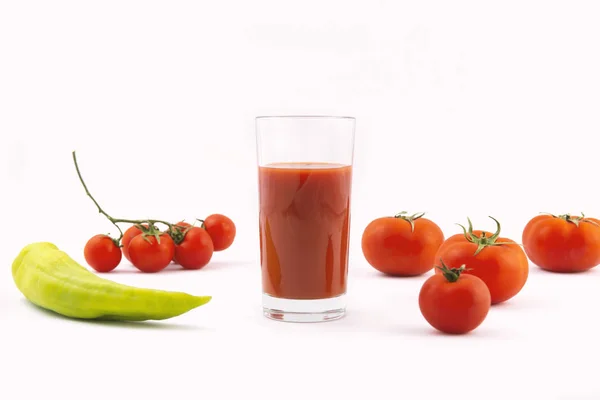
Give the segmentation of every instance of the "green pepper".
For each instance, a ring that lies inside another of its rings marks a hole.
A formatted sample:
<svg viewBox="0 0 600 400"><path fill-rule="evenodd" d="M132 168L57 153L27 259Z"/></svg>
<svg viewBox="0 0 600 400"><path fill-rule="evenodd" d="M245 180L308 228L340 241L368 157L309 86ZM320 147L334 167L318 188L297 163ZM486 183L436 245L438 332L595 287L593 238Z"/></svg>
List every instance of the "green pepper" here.
<svg viewBox="0 0 600 400"><path fill-rule="evenodd" d="M38 306L72 318L129 321L162 320L183 314L210 301L211 296L194 296L187 293L138 288L121 284L102 278L83 267L52 243L40 242L27 245L21 251L12 264L12 276L17 287L28 300Z"/></svg>

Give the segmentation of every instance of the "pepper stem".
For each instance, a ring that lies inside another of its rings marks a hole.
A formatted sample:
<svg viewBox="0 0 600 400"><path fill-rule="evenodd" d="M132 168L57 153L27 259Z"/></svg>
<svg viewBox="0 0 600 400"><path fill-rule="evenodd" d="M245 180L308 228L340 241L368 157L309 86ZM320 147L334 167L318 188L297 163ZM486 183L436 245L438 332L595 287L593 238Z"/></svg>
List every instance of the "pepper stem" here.
<svg viewBox="0 0 600 400"><path fill-rule="evenodd" d="M441 267L440 266L436 266L442 273L444 277L448 280L448 282L452 283L456 282L459 278L461 273L466 270L466 268L464 264L462 265L458 268L448 268L445 264L442 259L440 259Z"/></svg>

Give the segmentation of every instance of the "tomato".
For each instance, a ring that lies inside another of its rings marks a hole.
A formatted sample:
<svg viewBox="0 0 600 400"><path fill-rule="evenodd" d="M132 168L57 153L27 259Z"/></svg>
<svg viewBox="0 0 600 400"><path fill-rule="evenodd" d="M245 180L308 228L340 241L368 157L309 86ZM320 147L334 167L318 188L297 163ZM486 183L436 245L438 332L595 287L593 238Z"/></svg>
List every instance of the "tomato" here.
<svg viewBox="0 0 600 400"><path fill-rule="evenodd" d="M221 251L226 249L231 246L236 235L236 227L231 219L221 214L212 214L203 221L203 227L209 234L212 240L214 248L214 251Z"/></svg>
<svg viewBox="0 0 600 400"><path fill-rule="evenodd" d="M590 218L567 215L556 216L552 215L540 215L531 219L526 225L523 231L522 240L525 252L531 261L544 270L555 272L579 272L588 270L600 264L600 221Z"/></svg>
<svg viewBox="0 0 600 400"><path fill-rule="evenodd" d="M134 237L143 233L137 226L133 225L126 230L121 240L123 254L128 261L131 262L131 258L130 257L128 248L130 243ZM142 226L147 227L147 223Z"/></svg>
<svg viewBox="0 0 600 400"><path fill-rule="evenodd" d="M478 327L485 319L488 314L491 303L491 296L487 285L479 278L474 275L463 274L465 266L455 269L450 269L443 263L439 274L435 274L427 279L421 288L419 295L419 305L421 313L430 325L443 332L453 334L463 334L471 331Z"/></svg>
<svg viewBox="0 0 600 400"><path fill-rule="evenodd" d="M465 240L465 233L459 233L451 236L446 239L442 244L438 250L438 251L442 251L444 248L453 243L457 242L461 242ZM481 237L483 233L487 237L493 236L492 235L494 234L487 231L477 230L473 230L472 233L477 237ZM440 260L436 260L437 263Z"/></svg>
<svg viewBox="0 0 600 400"><path fill-rule="evenodd" d="M468 267L464 274L471 274L477 276L485 282L490 292L492 304L500 303L510 299L520 292L527 280L529 271L529 262L525 253L521 247L512 240L499 236L501 229L500 224L496 219L492 218L497 223L497 231L493 234L483 231L473 231L471 222L469 219L469 229L464 234L451 237L439 248L435 256L437 263L442 261L451 268L456 268L466 263ZM442 272L436 269L437 275Z"/></svg>
<svg viewBox="0 0 600 400"><path fill-rule="evenodd" d="M173 258L175 250L175 245L169 234L159 234L160 241L153 235L143 236L145 235L138 235L133 238L129 245L129 253L132 264L142 272L157 272L167 267Z"/></svg>
<svg viewBox="0 0 600 400"><path fill-rule="evenodd" d="M87 263L95 270L99 272L109 272L115 269L119 264L122 258L122 254L121 250L113 240L113 239L106 235L100 234L89 239L84 248L84 256Z"/></svg>
<svg viewBox="0 0 600 400"><path fill-rule="evenodd" d="M408 216L400 213L393 217L384 217L376 219L367 225L362 236L362 251L368 263L377 270L389 275L400 276L413 276L420 275L432 269L436 252L444 240L444 234L437 224L426 218L422 218L423 214Z"/></svg>
<svg viewBox="0 0 600 400"><path fill-rule="evenodd" d="M208 264L212 257L214 249L212 240L207 231L198 227L192 227L186 232L182 242L175 246L174 260L184 268L187 269L200 269Z"/></svg>
<svg viewBox="0 0 600 400"><path fill-rule="evenodd" d="M187 228L191 228L193 226L187 222L181 221L173 225L173 229L170 235L176 245L182 241ZM172 261L176 263L177 263L176 256L176 251L175 253ZM169 233L168 231L165 233Z"/></svg>

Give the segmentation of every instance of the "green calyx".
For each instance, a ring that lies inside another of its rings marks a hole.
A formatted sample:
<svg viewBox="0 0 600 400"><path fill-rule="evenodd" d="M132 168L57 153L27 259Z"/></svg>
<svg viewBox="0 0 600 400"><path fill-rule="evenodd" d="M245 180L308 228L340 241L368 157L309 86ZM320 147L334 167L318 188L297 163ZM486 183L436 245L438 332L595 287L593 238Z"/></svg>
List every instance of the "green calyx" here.
<svg viewBox="0 0 600 400"><path fill-rule="evenodd" d="M411 227L411 232L414 232L414 221L424 216L426 214L424 213L416 213L412 215L408 215L407 211L403 211L399 213L398 213L393 217L396 218L402 219L410 223Z"/></svg>
<svg viewBox="0 0 600 400"><path fill-rule="evenodd" d="M448 280L448 282L452 283L456 282L459 278L461 273L466 270L466 268L464 264L462 265L458 268L448 268L443 261L443 260L440 259L441 267L440 266L436 266L442 273L444 277Z"/></svg>
<svg viewBox="0 0 600 400"><path fill-rule="evenodd" d="M122 244L121 244L119 239L115 238L113 238L109 235L111 234L107 234L107 235L115 245L116 247L121 248L122 246Z"/></svg>
<svg viewBox="0 0 600 400"><path fill-rule="evenodd" d="M168 231L168 233L171 237L176 245L178 245L182 243L185 238L186 235L190 229L194 227L195 226L184 227L177 225L172 225L172 226Z"/></svg>
<svg viewBox="0 0 600 400"><path fill-rule="evenodd" d="M151 243L149 239L147 238L150 236L154 236L158 244L160 244L160 237L163 233L153 224L149 224L148 227L145 226L141 224L134 224L136 227L142 231L142 235L143 239L147 241L149 243Z"/></svg>
<svg viewBox="0 0 600 400"><path fill-rule="evenodd" d="M572 223L578 227L579 227L580 223L585 222L595 225L600 227L595 221L590 220L586 218L584 213L582 211L581 216L574 216L570 214L555 215L548 213L543 213L552 216L553 218L557 218L562 219L569 223Z"/></svg>
<svg viewBox="0 0 600 400"><path fill-rule="evenodd" d="M490 218L497 224L497 228L495 233L488 237L484 231L481 236L477 236L473 231L473 227L470 218L468 218L468 229L461 224L457 224L463 229L465 237L468 241L477 245L477 248L474 254L475 255L479 254L483 249L489 246L496 246L508 244L503 242L496 242L500 235L501 227L499 221L494 218L490 216Z"/></svg>

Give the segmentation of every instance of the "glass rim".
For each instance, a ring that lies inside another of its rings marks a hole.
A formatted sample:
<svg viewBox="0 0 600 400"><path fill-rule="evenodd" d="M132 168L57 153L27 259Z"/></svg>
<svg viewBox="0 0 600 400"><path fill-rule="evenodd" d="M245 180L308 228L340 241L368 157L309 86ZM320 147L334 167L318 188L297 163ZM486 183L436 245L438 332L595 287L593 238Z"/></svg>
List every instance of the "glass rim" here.
<svg viewBox="0 0 600 400"><path fill-rule="evenodd" d="M268 115L263 116L259 116L255 117L255 120L274 119L332 119L351 120L355 121L356 119L355 117L347 116L325 115Z"/></svg>

